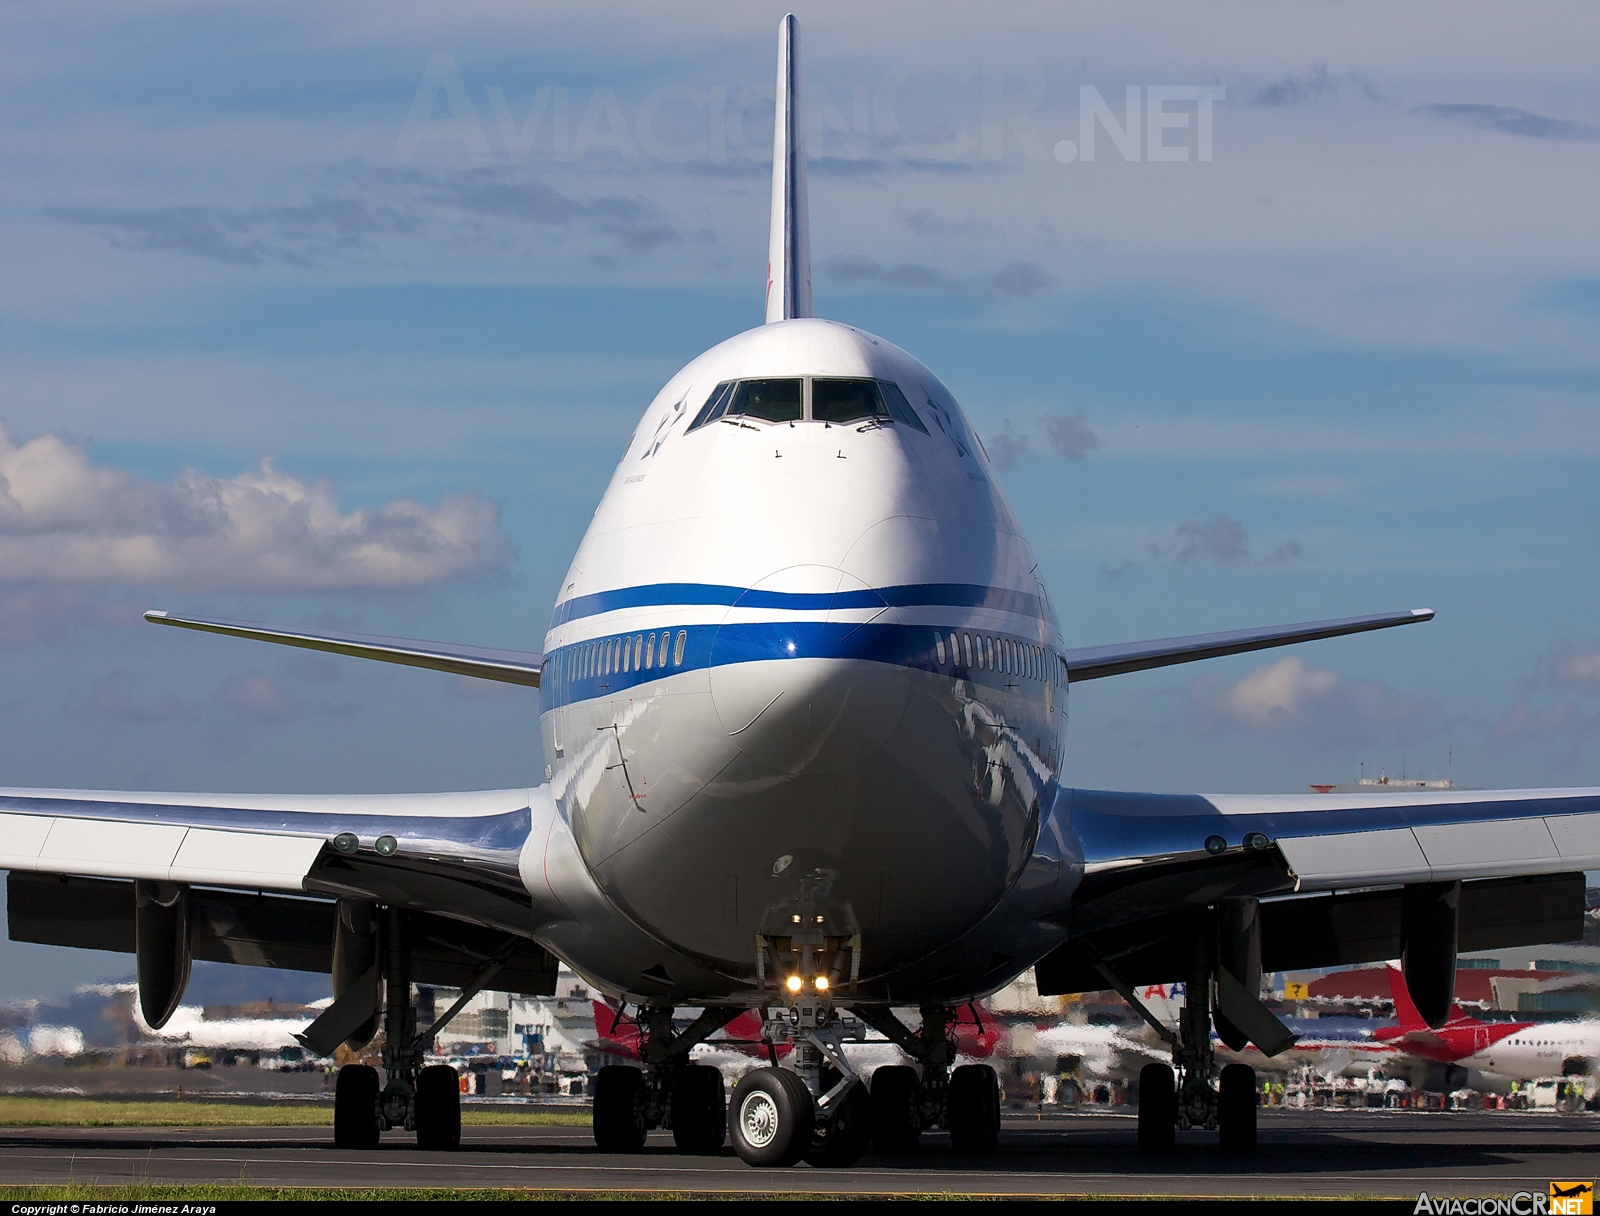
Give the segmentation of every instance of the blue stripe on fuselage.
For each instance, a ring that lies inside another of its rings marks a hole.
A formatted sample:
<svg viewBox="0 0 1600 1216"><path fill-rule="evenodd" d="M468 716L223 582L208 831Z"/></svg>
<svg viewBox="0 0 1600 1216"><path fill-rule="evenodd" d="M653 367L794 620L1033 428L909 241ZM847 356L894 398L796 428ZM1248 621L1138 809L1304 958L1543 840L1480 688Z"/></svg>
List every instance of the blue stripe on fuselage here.
<svg viewBox="0 0 1600 1216"><path fill-rule="evenodd" d="M952 661L947 647L951 629L932 626L796 620L673 627L592 640L549 652L541 695L543 710L604 696L688 671L739 663L806 658L849 659L895 664L985 684L1041 689L1046 681L1031 676L969 666L963 661ZM586 648L604 646L620 640L655 636L655 655L675 653L678 633L686 635L681 663L581 676L572 674L579 663L589 663ZM985 630L982 635L1042 650L1046 674L1055 662L1052 651L1032 639ZM939 663L934 635L941 634L947 643L946 662Z"/></svg>
<svg viewBox="0 0 1600 1216"><path fill-rule="evenodd" d="M1046 620L1044 605L1038 595L1000 587L955 583L917 584L826 593L793 593L694 583L669 583L637 586L579 596L558 604L552 614L550 629L578 619L626 608L720 605L765 609L816 611L894 607L945 607L986 608Z"/></svg>

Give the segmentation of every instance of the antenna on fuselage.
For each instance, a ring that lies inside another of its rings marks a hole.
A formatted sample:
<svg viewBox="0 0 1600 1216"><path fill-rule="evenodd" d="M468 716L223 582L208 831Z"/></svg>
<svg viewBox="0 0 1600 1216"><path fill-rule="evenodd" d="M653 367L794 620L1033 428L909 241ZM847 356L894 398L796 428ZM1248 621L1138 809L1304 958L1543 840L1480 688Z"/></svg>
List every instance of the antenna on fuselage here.
<svg viewBox="0 0 1600 1216"><path fill-rule="evenodd" d="M799 75L799 34L797 18L791 13L780 21L769 259L765 322L813 316L805 160L804 122Z"/></svg>

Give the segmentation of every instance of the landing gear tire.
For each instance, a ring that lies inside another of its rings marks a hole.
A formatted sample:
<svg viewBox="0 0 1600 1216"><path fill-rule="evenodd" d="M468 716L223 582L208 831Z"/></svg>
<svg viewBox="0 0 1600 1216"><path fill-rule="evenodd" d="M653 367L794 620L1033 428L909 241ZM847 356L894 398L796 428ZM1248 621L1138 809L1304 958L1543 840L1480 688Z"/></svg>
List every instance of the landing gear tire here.
<svg viewBox="0 0 1600 1216"><path fill-rule="evenodd" d="M815 1128L805 1160L814 1167L839 1168L853 1165L866 1153L872 1135L872 1106L869 1094L864 1084L856 1083L841 1095L827 1120Z"/></svg>
<svg viewBox="0 0 1600 1216"><path fill-rule="evenodd" d="M627 1153L641 1151L645 1142L646 1132L639 1100L645 1079L643 1071L629 1066L611 1065L602 1068L597 1075L593 1108L593 1134L596 1145L602 1151Z"/></svg>
<svg viewBox="0 0 1600 1216"><path fill-rule="evenodd" d="M680 1070L674 1084L671 1099L671 1117L674 1142L680 1152L698 1154L712 1154L718 1152L724 1144L727 1126L725 1091L722 1075L717 1068L704 1065L687 1065Z"/></svg>
<svg viewBox="0 0 1600 1216"><path fill-rule="evenodd" d="M803 1082L791 1072L776 1067L763 1067L747 1072L734 1089L729 1116L729 1132L736 1153L747 1165L788 1167L796 1164L810 1148L815 1122L813 1099Z"/></svg>
<svg viewBox="0 0 1600 1216"><path fill-rule="evenodd" d="M448 1065L432 1065L424 1068L418 1073L414 1103L414 1120L418 1148L427 1151L454 1151L460 1147L461 1133L459 1073Z"/></svg>
<svg viewBox="0 0 1600 1216"><path fill-rule="evenodd" d="M878 1068L872 1075L870 1097L872 1146L879 1153L890 1155L907 1155L917 1151L921 1130L921 1081L915 1069L905 1065L889 1065Z"/></svg>
<svg viewBox="0 0 1600 1216"><path fill-rule="evenodd" d="M992 1153L998 1148L1000 1109L998 1075L989 1065L963 1065L952 1072L947 1090L947 1122L954 1152L964 1155L980 1155Z"/></svg>
<svg viewBox="0 0 1600 1216"><path fill-rule="evenodd" d="M1255 1072L1249 1065L1231 1064L1223 1068L1220 1076L1217 1108L1220 1148L1227 1153L1248 1153L1255 1149L1257 1142L1257 1098Z"/></svg>
<svg viewBox="0 0 1600 1216"><path fill-rule="evenodd" d="M337 1075L335 1090L334 1141L336 1148L350 1150L370 1150L378 1147L380 1135L377 1113L379 1082L377 1070L370 1066L353 1064L342 1066Z"/></svg>
<svg viewBox="0 0 1600 1216"><path fill-rule="evenodd" d="M1150 1063L1141 1070L1139 1080L1137 1141L1139 1151L1146 1153L1168 1153L1174 1147L1177 1112L1177 1100L1174 1071L1168 1064Z"/></svg>

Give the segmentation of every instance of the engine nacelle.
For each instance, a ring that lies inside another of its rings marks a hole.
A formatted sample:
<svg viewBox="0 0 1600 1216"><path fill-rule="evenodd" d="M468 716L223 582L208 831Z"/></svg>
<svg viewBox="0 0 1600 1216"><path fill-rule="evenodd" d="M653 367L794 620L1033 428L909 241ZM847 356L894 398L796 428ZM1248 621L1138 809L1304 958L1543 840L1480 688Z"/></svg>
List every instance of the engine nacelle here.
<svg viewBox="0 0 1600 1216"><path fill-rule="evenodd" d="M366 1045L375 1034L378 1023L378 1003L380 924L377 905L360 900L340 899L337 903L337 914L333 950L332 979L333 995L336 1001L358 985L369 986L372 1015L345 1039L346 1046L355 1051Z"/></svg>
<svg viewBox="0 0 1600 1216"><path fill-rule="evenodd" d="M140 880L135 882L136 966L139 1001L144 1021L155 1030L164 1026L177 1008L186 988L191 969L189 886L185 884Z"/></svg>
<svg viewBox="0 0 1600 1216"><path fill-rule="evenodd" d="M1454 1000L1461 884L1456 882L1407 884L1402 890L1401 911L1402 970L1405 984L1418 1013L1429 1027L1438 1029L1448 1020Z"/></svg>

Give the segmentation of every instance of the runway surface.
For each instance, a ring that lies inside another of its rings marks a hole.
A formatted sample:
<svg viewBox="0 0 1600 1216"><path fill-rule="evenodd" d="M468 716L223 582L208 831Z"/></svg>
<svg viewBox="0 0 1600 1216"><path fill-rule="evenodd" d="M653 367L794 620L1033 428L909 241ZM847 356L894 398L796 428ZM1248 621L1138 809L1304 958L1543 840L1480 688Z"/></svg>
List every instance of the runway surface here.
<svg viewBox="0 0 1600 1216"><path fill-rule="evenodd" d="M705 1158L673 1152L669 1134L654 1133L640 1155L606 1155L595 1150L587 1127L468 1127L457 1154L420 1153L402 1135L389 1135L375 1153L334 1151L329 1130L304 1128L0 1129L0 1185L31 1183L219 1182L282 1186L406 1187L497 1187L573 1191L944 1193L1001 1195L1386 1196L1508 1194L1521 1189L1544 1190L1550 1180L1594 1179L1600 1172L1600 1115L1568 1115L1330 1111L1262 1114L1260 1149L1245 1160L1219 1157L1213 1135L1188 1133L1171 1156L1153 1162L1135 1153L1132 1117L1102 1114L1006 1117L999 1154L985 1159L957 1159L943 1134L927 1134L922 1152L911 1158L869 1157L850 1169L754 1170L728 1152Z"/></svg>

